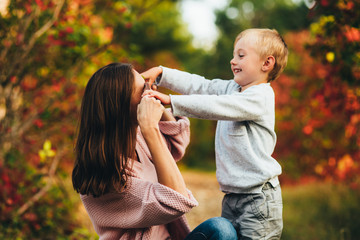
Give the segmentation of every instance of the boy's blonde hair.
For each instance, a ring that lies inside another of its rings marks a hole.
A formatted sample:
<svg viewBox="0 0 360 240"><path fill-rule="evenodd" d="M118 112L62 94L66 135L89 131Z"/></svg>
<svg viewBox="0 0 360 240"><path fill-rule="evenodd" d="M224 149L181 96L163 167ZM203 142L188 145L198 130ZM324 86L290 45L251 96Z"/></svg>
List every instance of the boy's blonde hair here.
<svg viewBox="0 0 360 240"><path fill-rule="evenodd" d="M249 34L257 34L257 43L256 41L257 50L261 58L264 58L271 55L275 58L275 62L273 70L269 73L267 82L270 82L278 78L284 69L287 63L288 55L288 50L287 46L285 42L281 36L276 30L266 29L258 29L252 28L254 29L247 29L243 31L235 38L234 47L239 40Z"/></svg>

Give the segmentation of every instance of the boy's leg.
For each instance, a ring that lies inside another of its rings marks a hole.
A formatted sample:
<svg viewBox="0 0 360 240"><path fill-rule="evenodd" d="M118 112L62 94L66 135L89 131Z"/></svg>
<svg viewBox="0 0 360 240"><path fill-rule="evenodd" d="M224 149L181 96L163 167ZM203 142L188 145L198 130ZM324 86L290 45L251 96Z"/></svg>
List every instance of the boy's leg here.
<svg viewBox="0 0 360 240"><path fill-rule="evenodd" d="M282 203L281 190L280 186L273 187L270 183L266 183L263 188L261 194L229 194L225 195L223 202L222 216L229 219L237 230L239 239L245 240L246 239L280 239L283 227L282 216Z"/></svg>
<svg viewBox="0 0 360 240"><path fill-rule="evenodd" d="M198 226L190 233L186 236L185 240L237 240L237 235L235 230L231 223L226 219L221 217L215 217L209 219L202 223Z"/></svg>

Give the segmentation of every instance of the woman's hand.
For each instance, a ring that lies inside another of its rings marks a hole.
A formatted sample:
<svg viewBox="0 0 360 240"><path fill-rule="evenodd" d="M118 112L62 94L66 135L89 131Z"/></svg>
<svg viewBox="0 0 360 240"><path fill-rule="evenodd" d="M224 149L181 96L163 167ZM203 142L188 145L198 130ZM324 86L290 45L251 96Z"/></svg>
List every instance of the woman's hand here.
<svg viewBox="0 0 360 240"><path fill-rule="evenodd" d="M137 117L140 128L143 136L146 142L151 154L152 158L157 174L159 183L171 188L189 198L184 180L177 166L173 157L170 152L164 139L159 129L158 123L160 120L165 110L164 106L162 105L160 101L152 97L146 95L140 100L142 101L138 104L137 113Z"/></svg>
<svg viewBox="0 0 360 240"><path fill-rule="evenodd" d="M150 90L145 90L143 94L142 93L142 97L147 96L155 98L161 101L162 104L167 105L171 104L171 100L170 96L156 91ZM172 114L168 111L164 111L163 114L163 115L160 120L161 121L176 121L176 120Z"/></svg>
<svg viewBox="0 0 360 240"><path fill-rule="evenodd" d="M138 105L137 112L137 117L138 123L142 131L148 128L158 128L158 123L160 120L162 116L165 109L164 107L159 100L156 99L147 95L143 97Z"/></svg>

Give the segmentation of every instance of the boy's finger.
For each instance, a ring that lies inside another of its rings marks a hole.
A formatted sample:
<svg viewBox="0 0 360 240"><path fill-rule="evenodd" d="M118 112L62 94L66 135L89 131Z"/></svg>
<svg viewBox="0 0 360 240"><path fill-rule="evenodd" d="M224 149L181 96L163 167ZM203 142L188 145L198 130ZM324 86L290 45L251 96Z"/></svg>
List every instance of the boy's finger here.
<svg viewBox="0 0 360 240"><path fill-rule="evenodd" d="M157 90L157 86L156 83L154 83L151 85L151 89L155 91Z"/></svg>
<svg viewBox="0 0 360 240"><path fill-rule="evenodd" d="M149 83L149 85L152 85L153 84L155 80L152 76L152 75L147 73L147 71L144 72L140 74L145 81Z"/></svg>
<svg viewBox="0 0 360 240"><path fill-rule="evenodd" d="M152 95L153 91L154 90L148 89L150 90L144 90L143 94L141 95L143 96L147 96Z"/></svg>
<svg viewBox="0 0 360 240"><path fill-rule="evenodd" d="M146 84L148 84L149 87L153 84L155 80L150 77L152 76L147 76L146 72L142 73L141 74L142 78L144 79Z"/></svg>

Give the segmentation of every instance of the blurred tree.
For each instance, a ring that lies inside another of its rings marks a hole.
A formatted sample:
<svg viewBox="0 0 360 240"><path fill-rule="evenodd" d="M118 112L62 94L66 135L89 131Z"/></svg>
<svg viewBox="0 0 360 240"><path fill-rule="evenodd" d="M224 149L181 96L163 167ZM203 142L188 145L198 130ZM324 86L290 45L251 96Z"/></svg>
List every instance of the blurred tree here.
<svg viewBox="0 0 360 240"><path fill-rule="evenodd" d="M193 61L189 61L186 66L189 71L203 75L209 78L213 78L218 77L224 79L232 79L233 75L230 69L230 63L233 53L233 48L235 37L243 30L249 28L275 28L282 34L291 31L296 31L307 28L311 23L307 17L308 9L302 2L296 4L289 0L273 0L259 1L237 0L232 0L227 7L216 12L216 24L219 31L219 36L214 48L201 58L197 58Z"/></svg>
<svg viewBox="0 0 360 240"><path fill-rule="evenodd" d="M77 114L84 86L91 75L100 67L114 61L132 62L139 71L165 59L174 67L179 65L172 48L187 48L191 40L182 26L177 8L176 1L144 0L121 1L79 0L11 0L6 8L1 9L0 20L0 179L0 239L26 238L34 239L73 238L85 237L86 232L76 230L79 226L72 216L73 208L68 174L72 168L73 158L72 148L76 127Z"/></svg>
<svg viewBox="0 0 360 240"><path fill-rule="evenodd" d="M275 155L281 161L284 168L283 179L292 178L303 178L310 175L329 180L345 182L354 187L359 187L360 142L359 138L360 122L359 54L360 50L359 11L359 1L343 1L315 1L309 15L314 22L310 25L310 31L287 34L286 39L290 49L289 62L287 69L287 76L283 76L273 84L277 94L277 124L278 142Z"/></svg>
<svg viewBox="0 0 360 240"><path fill-rule="evenodd" d="M328 76L339 77L338 81L344 81L355 87L360 86L360 29L359 31L360 23L360 0L331 0L318 0L310 13L312 17L316 20L311 26L310 30L314 37L314 40L308 44L308 48L313 56L329 67L331 71Z"/></svg>
<svg viewBox="0 0 360 240"><path fill-rule="evenodd" d="M319 0L311 10L310 15L316 20L310 27L312 38L306 46L312 56L321 62L324 70L320 79L311 79L320 82L321 87L308 93L311 98L308 102L312 107L313 115L305 120L304 133L309 136L313 136L318 140L322 140L323 146L327 151L315 158L314 154L305 155L315 166L315 173L328 179L347 182L353 186L360 187L360 134L360 17L360 1L356 0ZM319 144L309 143L313 146L322 146Z"/></svg>

